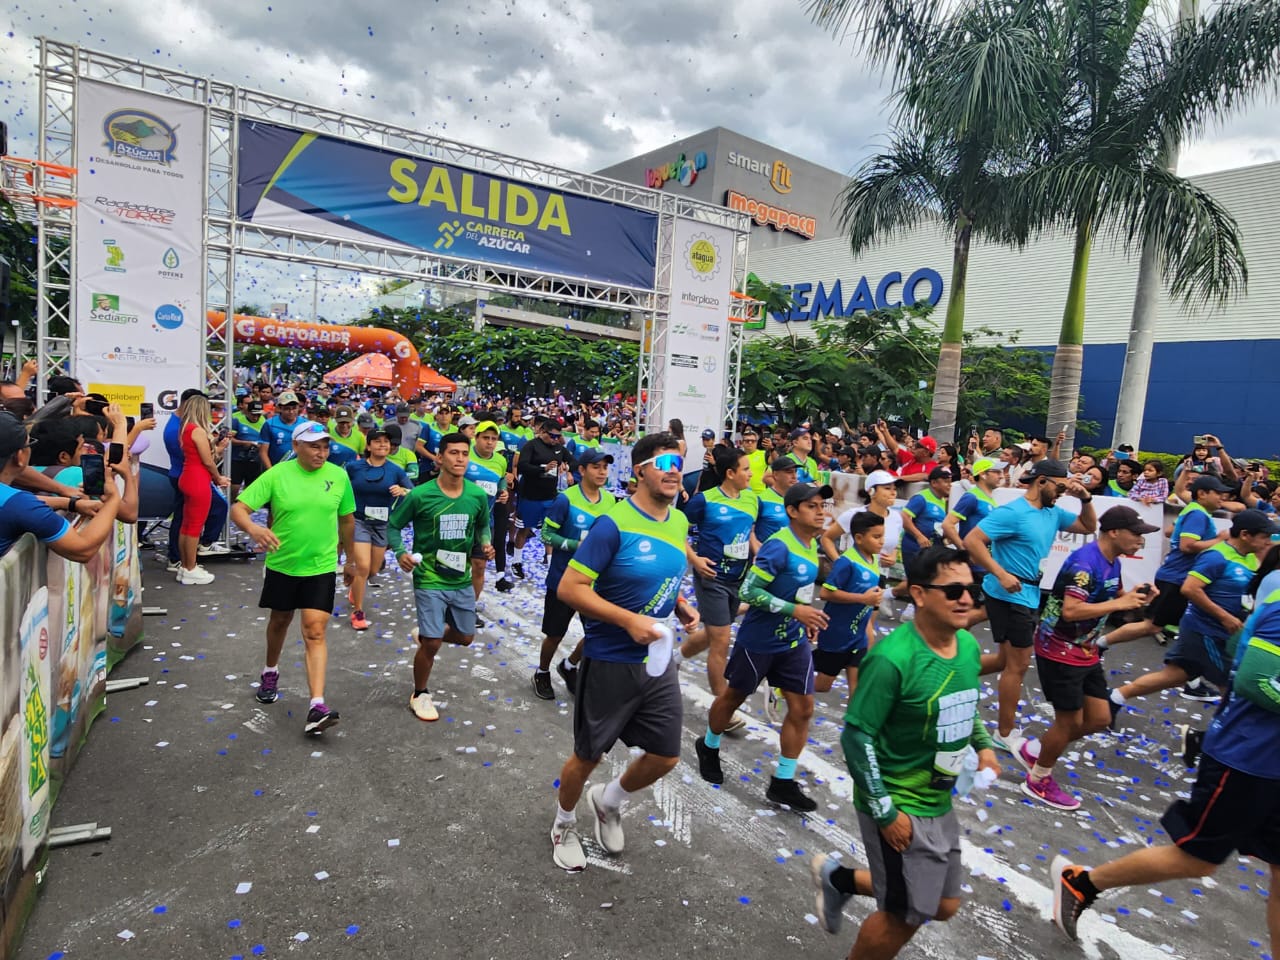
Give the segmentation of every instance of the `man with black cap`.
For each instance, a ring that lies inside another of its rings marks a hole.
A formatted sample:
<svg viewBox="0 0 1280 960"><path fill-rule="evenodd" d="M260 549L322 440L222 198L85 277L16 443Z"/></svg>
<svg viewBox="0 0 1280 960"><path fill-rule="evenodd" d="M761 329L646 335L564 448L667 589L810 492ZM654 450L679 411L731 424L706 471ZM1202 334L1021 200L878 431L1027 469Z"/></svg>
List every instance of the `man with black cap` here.
<svg viewBox="0 0 1280 960"><path fill-rule="evenodd" d="M234 500L241 488L253 482L263 472L259 454L259 445L262 441L261 432L266 423L261 401L254 399L251 394L241 395L239 409L232 415L232 438L231 499Z"/></svg>
<svg viewBox="0 0 1280 960"><path fill-rule="evenodd" d="M690 495L707 491L715 488L720 481L715 465L715 455L716 435L714 429L707 428L702 431L700 436L703 448L701 467L697 474L696 484L689 491Z"/></svg>
<svg viewBox="0 0 1280 960"><path fill-rule="evenodd" d="M335 408L333 419L327 423L328 431L331 438L330 453L330 461L345 469L348 464L364 456L366 445L366 436L355 428L355 413L351 405L341 404Z"/></svg>
<svg viewBox="0 0 1280 960"><path fill-rule="evenodd" d="M1025 764L1022 748L1025 739L1016 727L1017 707L1025 675L1030 663L1040 604L1041 566L1059 532L1087 535L1095 531L1097 520L1091 494L1077 481L1069 478L1066 466L1057 460L1043 460L1024 471L1019 481L1026 489L1025 496L992 510L965 538L964 544L974 563L988 571L982 583L991 632L999 651L982 656L982 674L1000 671L998 730L994 742ZM1056 504L1065 493L1077 497L1083 508L1078 515Z"/></svg>
<svg viewBox="0 0 1280 960"><path fill-rule="evenodd" d="M794 460L785 455L774 459L769 466L769 472L772 478L772 487L766 487L758 494L759 506L759 513L753 533L753 549L758 550L760 546L776 533L788 525L788 517L785 507L785 495L796 483L797 468Z"/></svg>
<svg viewBox="0 0 1280 960"><path fill-rule="evenodd" d="M1245 615L1243 596L1259 565L1258 555L1270 547L1272 535L1280 534L1280 527L1260 510L1248 509L1235 515L1227 538L1198 554L1181 587L1181 593L1190 602L1179 623L1177 639L1166 653L1162 669L1142 676L1111 691L1112 710L1118 713L1129 699L1174 687L1200 676L1221 689L1228 681L1227 642L1242 626ZM1218 692L1193 689L1183 691L1184 698L1205 701L1218 700Z"/></svg>
<svg viewBox="0 0 1280 960"><path fill-rule="evenodd" d="M1047 600L1035 637L1037 670L1044 695L1054 709L1054 721L1041 739L1038 755L1033 756L1025 743L1020 746L1022 765L1030 767L1021 789L1029 796L1055 809L1074 810L1080 806L1080 799L1063 789L1051 775L1055 762L1073 741L1107 728L1110 723L1107 678L1101 664L1102 648L1155 632L1148 621L1127 624L1102 637L1109 616L1140 609L1152 593L1152 585L1144 583L1127 592L1121 585L1121 557L1134 554L1143 546L1143 537L1159 531L1159 526L1145 523L1133 507L1117 504L1100 517L1098 538L1074 551L1062 565Z"/></svg>
<svg viewBox="0 0 1280 960"><path fill-rule="evenodd" d="M807 739L814 703L814 670L810 643L828 623L827 615L813 606L819 559L816 539L824 526L824 501L832 497L832 487L796 483L783 498L790 524L762 545L743 582L739 595L750 607L739 630L725 672L727 687L718 695L709 710L707 732L695 742L701 777L714 785L725 782L719 759L720 741L735 712L763 681L782 690L788 707L780 735L780 757L765 796L769 801L787 805L796 812L812 812L818 805L795 784L796 764Z"/></svg>
<svg viewBox="0 0 1280 960"><path fill-rule="evenodd" d="M518 460L519 494L516 551L516 558L512 565L517 578L523 579L525 575L522 551L531 532L540 529L552 504L558 495L560 474L569 472L571 458L564 446L563 429L559 422L544 418L536 424L537 437L522 447Z"/></svg>

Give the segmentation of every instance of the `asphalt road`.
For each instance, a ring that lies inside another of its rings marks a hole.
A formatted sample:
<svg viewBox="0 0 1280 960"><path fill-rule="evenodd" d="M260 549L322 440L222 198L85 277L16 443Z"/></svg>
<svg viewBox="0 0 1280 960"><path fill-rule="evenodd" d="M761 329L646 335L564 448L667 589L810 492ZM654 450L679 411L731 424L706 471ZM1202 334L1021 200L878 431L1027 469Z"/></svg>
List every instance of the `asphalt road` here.
<svg viewBox="0 0 1280 960"><path fill-rule="evenodd" d="M510 594L486 593L480 609L489 622L470 649L445 649L432 684L443 717L425 725L408 713L413 603L407 577L389 571L366 605L374 628L357 635L341 617L331 626L328 698L343 720L319 741L301 736L306 694L297 629L282 663L282 700L265 708L252 699L263 651L259 562L209 565L218 578L210 587L180 586L148 560L146 604L167 607L167 616L147 618L145 641L112 676L150 676L151 685L110 696L54 812L55 826L94 820L113 829L111 841L55 851L19 956L23 960L54 958L250 958L254 956L503 958L844 957L870 902L853 901L838 937L817 927L807 860L821 850L864 864L838 739L844 705L843 685L820 697L812 738L801 762L802 779L821 802L817 814L804 819L763 800L778 739L762 721L724 745L727 785L715 789L698 779L691 741L703 730L710 698L701 661L683 665L686 762L624 812L627 850L610 858L592 843L588 871L569 876L552 865L548 838L560 765L571 747L571 704L553 673L560 701L537 701L529 681L540 638L541 570L529 548L529 579ZM1060 776L1085 802L1074 815L1035 806L1021 794L1013 760L990 793L959 805L967 879L965 904L954 921L925 926L902 956L920 958L1266 958L1266 870L1255 861L1229 861L1214 879L1111 893L1081 925L1081 945L1065 942L1049 921L1049 861L1059 850L1092 864L1163 837L1158 816L1192 781L1170 749L1175 722L1203 721L1204 707L1171 694L1127 713L1128 734L1096 736L1065 758ZM1111 673L1125 678L1158 663L1161 649L1145 641L1107 654ZM1047 716L1033 687L1025 727L1042 730ZM629 759L619 745L599 771L608 777ZM994 720L994 695L989 689L983 705Z"/></svg>

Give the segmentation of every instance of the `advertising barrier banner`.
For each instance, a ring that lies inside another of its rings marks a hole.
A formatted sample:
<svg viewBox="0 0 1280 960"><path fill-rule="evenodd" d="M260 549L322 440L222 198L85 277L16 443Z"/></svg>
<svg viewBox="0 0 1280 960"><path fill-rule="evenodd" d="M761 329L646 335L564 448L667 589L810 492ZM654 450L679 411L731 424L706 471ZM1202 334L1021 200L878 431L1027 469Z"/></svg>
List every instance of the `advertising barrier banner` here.
<svg viewBox="0 0 1280 960"><path fill-rule="evenodd" d="M606 201L382 149L265 123L242 120L239 127L238 218L269 227L358 240L396 243L406 247L498 265L652 289L655 282L657 215Z"/></svg>
<svg viewBox="0 0 1280 960"><path fill-rule="evenodd" d="M674 418L683 421L691 455L687 469L701 469L698 438L702 429L713 428L718 438L725 427L723 423L727 373L729 313L734 235L730 230L678 219L674 228L672 280L663 407L660 418L663 424Z"/></svg>
<svg viewBox="0 0 1280 960"><path fill-rule="evenodd" d="M205 113L202 107L110 84L80 79L78 86L77 127L78 209L76 247L75 375L85 384L119 402L127 415L138 416L141 401L153 402L158 412L175 410L177 395L184 387L201 384L204 335L202 238L204 201ZM163 446L155 444L144 457L150 462L165 463Z"/></svg>

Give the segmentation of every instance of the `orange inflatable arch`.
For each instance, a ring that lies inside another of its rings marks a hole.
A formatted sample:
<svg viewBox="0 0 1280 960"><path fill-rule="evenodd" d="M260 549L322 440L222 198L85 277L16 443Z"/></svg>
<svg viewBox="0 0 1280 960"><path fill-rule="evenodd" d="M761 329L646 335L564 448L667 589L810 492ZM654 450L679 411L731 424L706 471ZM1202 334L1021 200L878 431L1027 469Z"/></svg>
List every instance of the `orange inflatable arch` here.
<svg viewBox="0 0 1280 960"><path fill-rule="evenodd" d="M421 365L419 353L408 338L401 334L387 329L328 324L320 324L236 314L233 321L234 341L240 343L340 352L349 351L384 354L391 360L393 385L403 399L415 396L420 391L419 370ZM211 331L221 334L225 323L225 313L209 310L206 320Z"/></svg>

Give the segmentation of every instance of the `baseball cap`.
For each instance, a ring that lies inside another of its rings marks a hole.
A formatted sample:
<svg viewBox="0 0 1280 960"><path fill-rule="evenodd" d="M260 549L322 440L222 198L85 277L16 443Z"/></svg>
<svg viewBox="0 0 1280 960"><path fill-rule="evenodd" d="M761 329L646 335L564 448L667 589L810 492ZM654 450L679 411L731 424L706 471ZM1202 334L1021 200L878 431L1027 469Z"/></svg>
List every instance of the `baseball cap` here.
<svg viewBox="0 0 1280 960"><path fill-rule="evenodd" d="M844 434L842 428L838 427L831 427L827 432L838 439L843 439Z"/></svg>
<svg viewBox="0 0 1280 960"><path fill-rule="evenodd" d="M972 466L972 472L975 477L980 474L992 470L998 470L1002 468L993 460L989 458L983 458L974 462Z"/></svg>
<svg viewBox="0 0 1280 960"><path fill-rule="evenodd" d="M936 453L938 444L935 438L926 435L918 440L917 443L922 446L931 453Z"/></svg>
<svg viewBox="0 0 1280 960"><path fill-rule="evenodd" d="M1209 491L1224 493L1231 492L1231 488L1222 482L1217 476L1211 475L1205 475L1198 478L1191 483L1190 490L1193 494L1198 492Z"/></svg>
<svg viewBox="0 0 1280 960"><path fill-rule="evenodd" d="M285 406L291 404L297 404L301 401L293 391L286 390L277 397L276 402L278 406Z"/></svg>
<svg viewBox="0 0 1280 960"><path fill-rule="evenodd" d="M1266 533L1272 536L1280 532L1280 527L1259 509L1247 509L1235 515L1231 527L1231 535L1236 535L1244 533Z"/></svg>
<svg viewBox="0 0 1280 960"><path fill-rule="evenodd" d="M295 426L292 433L292 441L297 442L315 442L320 440L329 439L329 435L323 426L311 421L303 421Z"/></svg>
<svg viewBox="0 0 1280 960"><path fill-rule="evenodd" d="M810 483L792 485L784 496L784 507L796 506L815 497L820 497L825 500L833 497L833 489L829 486L820 486Z"/></svg>
<svg viewBox="0 0 1280 960"><path fill-rule="evenodd" d="M1100 518L1100 530L1104 532L1122 529L1144 535L1160 531L1160 526L1145 523L1135 509L1126 505L1117 505L1107 510Z"/></svg>
<svg viewBox="0 0 1280 960"><path fill-rule="evenodd" d="M802 436L807 435L810 431L804 427L797 427L788 434L789 438L792 442Z"/></svg>
<svg viewBox="0 0 1280 960"><path fill-rule="evenodd" d="M411 412L411 407L405 403L401 403L395 406L395 414L398 416L408 416Z"/></svg>
<svg viewBox="0 0 1280 960"><path fill-rule="evenodd" d="M716 436L714 429L708 428L701 431L701 437L704 441L709 439L714 440Z"/></svg>
<svg viewBox="0 0 1280 960"><path fill-rule="evenodd" d="M952 474L950 469L946 467L935 467L930 472L927 479L931 482L935 480L944 479L952 480Z"/></svg>
<svg viewBox="0 0 1280 960"><path fill-rule="evenodd" d="M479 422L475 418L469 415L464 415L459 420L457 424L458 427L462 427L475 425Z"/></svg>
<svg viewBox="0 0 1280 960"><path fill-rule="evenodd" d="M887 471L883 470L876 470L867 476L864 486L867 489L880 486L896 484L897 478Z"/></svg>
<svg viewBox="0 0 1280 960"><path fill-rule="evenodd" d="M384 432L393 445L397 445L401 443L403 438L403 433L400 426L395 423L385 423L382 428L382 432Z"/></svg>
<svg viewBox="0 0 1280 960"><path fill-rule="evenodd" d="M356 425L362 429L374 427L376 423L372 415L366 412L361 412L356 418Z"/></svg>
<svg viewBox="0 0 1280 960"><path fill-rule="evenodd" d="M0 462L7 462L13 455L33 442L19 420L7 411L1 411L0 416Z"/></svg>
<svg viewBox="0 0 1280 960"><path fill-rule="evenodd" d="M263 411L263 403L258 400L252 400L248 405L248 411L251 413L259 413Z"/></svg>
<svg viewBox="0 0 1280 960"><path fill-rule="evenodd" d="M386 430L382 428L376 428L371 430L367 436L366 442L370 443L377 439L390 439Z"/></svg>
<svg viewBox="0 0 1280 960"><path fill-rule="evenodd" d="M500 434L500 430L494 421L485 421L477 425L476 434L479 435L489 431L492 431Z"/></svg>
<svg viewBox="0 0 1280 960"><path fill-rule="evenodd" d="M603 462L611 464L614 463L614 457L600 448L585 448L578 454L577 458L580 465L588 465Z"/></svg>
<svg viewBox="0 0 1280 960"><path fill-rule="evenodd" d="M1020 483L1025 485L1041 478L1066 479L1069 475L1066 465L1056 460L1046 459L1035 463L1021 475Z"/></svg>
<svg viewBox="0 0 1280 960"><path fill-rule="evenodd" d="M770 471L775 472L779 470L795 470L797 467L796 461L785 455L775 458L769 465Z"/></svg>
<svg viewBox="0 0 1280 960"><path fill-rule="evenodd" d="M336 421L343 422L348 422L355 419L355 415L353 409L349 406L343 405L336 408L334 417Z"/></svg>

